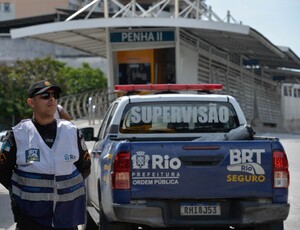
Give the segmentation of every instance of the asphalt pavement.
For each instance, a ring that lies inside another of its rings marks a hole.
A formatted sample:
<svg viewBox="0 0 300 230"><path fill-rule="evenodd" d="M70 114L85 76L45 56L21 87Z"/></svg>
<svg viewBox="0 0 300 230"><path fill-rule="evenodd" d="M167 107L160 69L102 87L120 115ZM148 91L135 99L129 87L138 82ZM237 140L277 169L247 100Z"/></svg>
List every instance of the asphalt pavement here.
<svg viewBox="0 0 300 230"><path fill-rule="evenodd" d="M8 192L8 190L6 190L0 183L0 230L11 230L15 229L15 225L13 220L13 216L10 207L10 200Z"/></svg>

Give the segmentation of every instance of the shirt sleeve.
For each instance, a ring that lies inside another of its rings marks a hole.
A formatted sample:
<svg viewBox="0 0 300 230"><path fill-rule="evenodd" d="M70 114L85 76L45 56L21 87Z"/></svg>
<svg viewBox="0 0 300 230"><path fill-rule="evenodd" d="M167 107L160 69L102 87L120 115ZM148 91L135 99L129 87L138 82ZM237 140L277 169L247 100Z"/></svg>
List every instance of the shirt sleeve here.
<svg viewBox="0 0 300 230"><path fill-rule="evenodd" d="M11 179L14 168L15 170L16 162L16 147L14 135L12 130L11 130L9 131L8 131L3 141L0 152L0 182L6 189L10 189L11 187Z"/></svg>
<svg viewBox="0 0 300 230"><path fill-rule="evenodd" d="M87 178L90 173L91 162L90 159L90 155L82 134L79 130L77 130L78 142L79 155L79 159L76 163L75 161L75 165L79 171L82 175L84 179Z"/></svg>

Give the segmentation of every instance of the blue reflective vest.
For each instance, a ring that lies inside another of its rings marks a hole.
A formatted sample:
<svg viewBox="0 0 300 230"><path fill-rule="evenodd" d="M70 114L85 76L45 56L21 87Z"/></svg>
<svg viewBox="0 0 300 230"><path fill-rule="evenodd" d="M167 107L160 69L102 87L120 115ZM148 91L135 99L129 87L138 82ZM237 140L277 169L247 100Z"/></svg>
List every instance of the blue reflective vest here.
<svg viewBox="0 0 300 230"><path fill-rule="evenodd" d="M56 138L51 148L46 144L30 119L22 121L13 128L14 135L17 147L16 160L17 167L12 176L12 190L13 196L16 201L21 212L25 215L39 223L46 226L58 228L71 228L85 223L85 191L83 178L77 169L74 164L79 158L78 142L77 137L77 128L71 123L67 121L58 120Z"/></svg>

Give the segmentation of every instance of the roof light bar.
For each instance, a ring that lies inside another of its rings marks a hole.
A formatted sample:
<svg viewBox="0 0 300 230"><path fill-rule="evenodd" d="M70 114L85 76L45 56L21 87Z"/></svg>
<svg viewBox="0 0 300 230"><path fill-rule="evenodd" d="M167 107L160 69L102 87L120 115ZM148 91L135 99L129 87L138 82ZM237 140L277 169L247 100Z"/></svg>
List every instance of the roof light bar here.
<svg viewBox="0 0 300 230"><path fill-rule="evenodd" d="M202 90L206 91L215 90L222 90L222 84L138 84L136 85L115 85L115 90L118 91L139 91L143 90L154 91L189 91L189 90L193 91Z"/></svg>

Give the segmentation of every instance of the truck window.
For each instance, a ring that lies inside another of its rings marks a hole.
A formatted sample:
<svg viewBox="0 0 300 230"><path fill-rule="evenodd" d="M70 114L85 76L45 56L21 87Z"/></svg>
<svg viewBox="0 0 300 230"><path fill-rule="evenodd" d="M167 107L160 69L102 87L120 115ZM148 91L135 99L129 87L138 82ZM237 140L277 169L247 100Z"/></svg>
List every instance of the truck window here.
<svg viewBox="0 0 300 230"><path fill-rule="evenodd" d="M107 112L105 117L104 118L99 131L98 139L100 140L104 138L107 133L108 127L109 129L109 124L111 120L115 110L117 107L118 103L115 103L113 104L109 107L108 112Z"/></svg>
<svg viewBox="0 0 300 230"><path fill-rule="evenodd" d="M208 133L219 132L227 132L239 126L237 115L233 107L230 103L220 102L160 102L150 103L128 104L123 113L119 131L122 133L193 133L204 132Z"/></svg>

